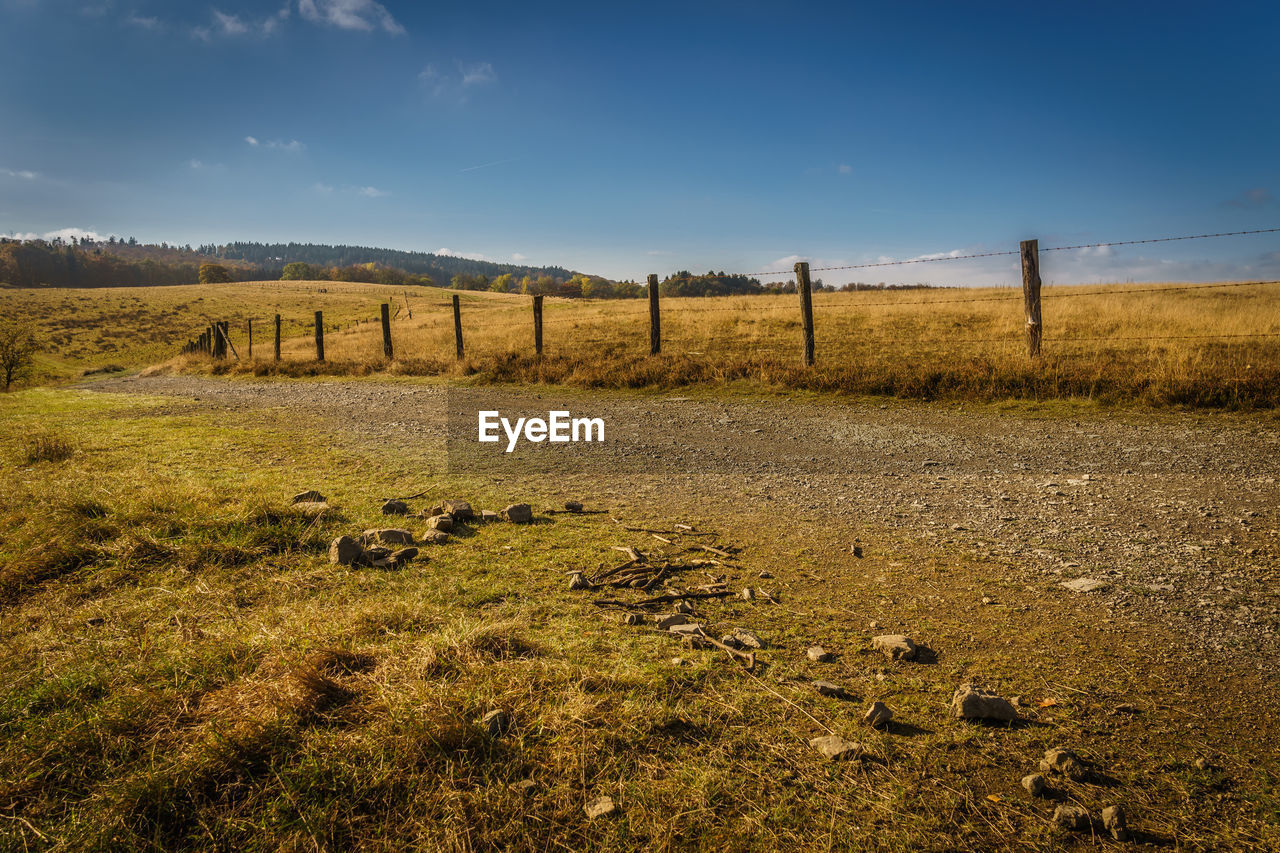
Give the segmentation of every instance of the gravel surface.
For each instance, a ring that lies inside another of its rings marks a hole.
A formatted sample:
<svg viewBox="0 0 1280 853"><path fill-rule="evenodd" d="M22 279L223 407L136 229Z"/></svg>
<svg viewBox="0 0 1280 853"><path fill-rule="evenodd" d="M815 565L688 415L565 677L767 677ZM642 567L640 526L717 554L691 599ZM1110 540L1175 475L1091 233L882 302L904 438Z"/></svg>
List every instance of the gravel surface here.
<svg viewBox="0 0 1280 853"><path fill-rule="evenodd" d="M1181 632L1199 656L1247 658L1268 678L1274 675L1280 617L1280 549L1274 512L1280 505L1280 438L1274 417L1172 412L1040 416L981 407L932 404L687 398L674 394L615 394L503 388L459 388L405 382L229 380L185 376L115 377L84 386L94 390L175 398L155 410L160 414L208 410L240 413L240 419L300 420L341 440L413 448L454 472L506 477L553 477L566 488L604 500L621 497L665 502L663 516L737 513L738 517L817 530L821 539L846 550L862 531L879 531L927 547L948 548L1000 565L1010 579L1096 604L1105 618L1128 624L1155 623ZM496 409L509 418L560 409L606 421L606 441L599 445L526 445L513 454L474 442L478 409ZM1070 592L1057 584L1083 577L1107 583L1094 592Z"/></svg>

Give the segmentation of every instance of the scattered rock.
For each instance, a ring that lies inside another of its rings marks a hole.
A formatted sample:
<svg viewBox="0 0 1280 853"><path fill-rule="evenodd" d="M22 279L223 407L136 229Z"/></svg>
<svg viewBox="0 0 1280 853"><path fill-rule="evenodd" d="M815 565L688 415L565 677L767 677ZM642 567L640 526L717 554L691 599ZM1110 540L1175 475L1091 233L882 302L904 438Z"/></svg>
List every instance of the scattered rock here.
<svg viewBox="0 0 1280 853"><path fill-rule="evenodd" d="M445 511L442 505L435 505L425 512L425 517L429 517L444 514Z"/></svg>
<svg viewBox="0 0 1280 853"><path fill-rule="evenodd" d="M566 511L574 513L580 513L583 509L583 505L581 502L573 501L568 501L563 505Z"/></svg>
<svg viewBox="0 0 1280 853"><path fill-rule="evenodd" d="M447 514L460 521L471 520L474 516L474 512L469 502L460 500L444 500L441 509L433 512L433 515Z"/></svg>
<svg viewBox="0 0 1280 853"><path fill-rule="evenodd" d="M1122 842L1128 840L1129 836L1126 817L1123 807L1117 804L1107 807L1102 810L1101 816L1104 826L1111 834L1114 840Z"/></svg>
<svg viewBox="0 0 1280 853"><path fill-rule="evenodd" d="M839 699L845 699L849 697L843 687L823 680L813 682L814 687L821 695Z"/></svg>
<svg viewBox="0 0 1280 853"><path fill-rule="evenodd" d="M393 499L385 502L382 507L382 513L385 515L406 515L409 511L409 506L403 501Z"/></svg>
<svg viewBox="0 0 1280 853"><path fill-rule="evenodd" d="M532 780L526 778L515 783L511 786L514 791L524 796L530 796L537 790L537 784Z"/></svg>
<svg viewBox="0 0 1280 853"><path fill-rule="evenodd" d="M990 605L994 603L994 601L991 597L984 596L981 600L982 605Z"/></svg>
<svg viewBox="0 0 1280 853"><path fill-rule="evenodd" d="M696 609L689 601L682 600L676 603L675 608L676 612L684 614L693 614Z"/></svg>
<svg viewBox="0 0 1280 853"><path fill-rule="evenodd" d="M1017 712L1007 700L995 694L972 685L964 685L955 692L951 705L951 711L955 717L968 720L981 719L1003 721L1012 721L1017 719Z"/></svg>
<svg viewBox="0 0 1280 853"><path fill-rule="evenodd" d="M873 647L880 651L892 660L914 660L919 649L914 642L904 635L895 634L875 636L872 640Z"/></svg>
<svg viewBox="0 0 1280 853"><path fill-rule="evenodd" d="M429 529L440 530L447 533L453 531L454 519L452 516L445 514L431 516L427 520L427 525Z"/></svg>
<svg viewBox="0 0 1280 853"><path fill-rule="evenodd" d="M291 500L291 504L308 503L323 503L327 501L326 496L315 490L309 490L296 494Z"/></svg>
<svg viewBox="0 0 1280 853"><path fill-rule="evenodd" d="M734 628L729 636L736 642L739 648L748 648L754 650L760 650L766 647L765 642L754 632L748 629L742 628ZM724 641L728 644L732 645L734 644Z"/></svg>
<svg viewBox="0 0 1280 853"><path fill-rule="evenodd" d="M758 577L762 579L772 579L773 577L772 573L767 571L762 571L758 572Z"/></svg>
<svg viewBox="0 0 1280 853"><path fill-rule="evenodd" d="M105 617L99 616L95 616L87 619L85 624L89 626L98 626L104 624L106 620Z"/></svg>
<svg viewBox="0 0 1280 853"><path fill-rule="evenodd" d="M1208 761L1203 757L1199 757L1193 762L1195 769L1202 771L1207 770L1210 766Z"/></svg>
<svg viewBox="0 0 1280 853"><path fill-rule="evenodd" d="M333 540L330 545L329 556L331 563L341 565L356 565L364 562L366 558L363 547L352 537L343 535Z"/></svg>
<svg viewBox="0 0 1280 853"><path fill-rule="evenodd" d="M755 597L755 592L750 588L744 588L739 595L742 600L749 601L753 600Z"/></svg>
<svg viewBox="0 0 1280 853"><path fill-rule="evenodd" d="M490 523L499 521L500 517L498 513L490 510L483 510L480 514L480 520L485 523Z"/></svg>
<svg viewBox="0 0 1280 853"><path fill-rule="evenodd" d="M671 625L666 629L671 633L688 637L698 637L705 636L702 625L686 621Z"/></svg>
<svg viewBox="0 0 1280 853"><path fill-rule="evenodd" d="M675 614L666 614L655 617L655 622L658 627L665 630L680 625L688 624L692 621L682 614L677 613Z"/></svg>
<svg viewBox="0 0 1280 853"><path fill-rule="evenodd" d="M1084 577L1080 577L1069 581L1062 581L1059 586L1078 593L1087 593L1106 589L1110 585L1106 582L1098 579Z"/></svg>
<svg viewBox="0 0 1280 853"><path fill-rule="evenodd" d="M424 544L446 544L449 540L449 534L440 530L428 529L421 534L420 541Z"/></svg>
<svg viewBox="0 0 1280 853"><path fill-rule="evenodd" d="M875 728L883 727L889 723L893 716L893 711L880 701L875 701L870 707L864 716L864 722Z"/></svg>
<svg viewBox="0 0 1280 853"><path fill-rule="evenodd" d="M858 544L851 545L851 553L857 558L863 558L863 550L862 546Z"/></svg>
<svg viewBox="0 0 1280 853"><path fill-rule="evenodd" d="M509 727L510 723L510 718L506 711L499 709L494 709L486 713L483 717L481 722L490 736L495 738L503 735Z"/></svg>
<svg viewBox="0 0 1280 853"><path fill-rule="evenodd" d="M807 656L811 661L818 662L827 662L831 661L833 656L820 646L809 647L807 652Z"/></svg>
<svg viewBox="0 0 1280 853"><path fill-rule="evenodd" d="M1022 786L1034 797L1039 797L1043 795L1047 787L1044 776L1038 773L1034 773L1023 777L1021 781Z"/></svg>
<svg viewBox="0 0 1280 853"><path fill-rule="evenodd" d="M1051 748L1045 752L1043 766L1047 765L1050 770L1057 772L1076 782L1084 781L1088 776L1088 772L1078 755L1070 750L1062 748Z"/></svg>
<svg viewBox="0 0 1280 853"><path fill-rule="evenodd" d="M1085 831L1091 826L1088 812L1084 808L1074 805L1064 804L1057 807L1052 818L1054 824L1067 830L1080 832Z"/></svg>
<svg viewBox="0 0 1280 853"><path fill-rule="evenodd" d="M579 590L590 589L592 585L581 572L575 572L570 575L569 586L570 590Z"/></svg>
<svg viewBox="0 0 1280 853"><path fill-rule="evenodd" d="M531 522L533 517L530 504L513 504L505 508L501 514L504 519L512 523L523 524Z"/></svg>
<svg viewBox="0 0 1280 853"><path fill-rule="evenodd" d="M311 519L316 520L324 519L337 514L327 502L315 502L305 501L293 504L293 509Z"/></svg>
<svg viewBox="0 0 1280 853"><path fill-rule="evenodd" d="M406 529L386 528L364 530L361 541L365 545L370 545L376 543L391 545L413 545L415 541L411 532Z"/></svg>
<svg viewBox="0 0 1280 853"><path fill-rule="evenodd" d="M415 547L408 547L396 551L390 556L391 563L396 566L403 565L415 559L419 554L419 549Z"/></svg>
<svg viewBox="0 0 1280 853"><path fill-rule="evenodd" d="M602 796L594 799L585 804L584 811L587 817L592 820L610 816L617 812L618 808L612 798L607 796Z"/></svg>
<svg viewBox="0 0 1280 853"><path fill-rule="evenodd" d="M827 735L810 740L810 745L819 751L827 758L833 761L856 757L862 752L862 744L847 740L837 735Z"/></svg>

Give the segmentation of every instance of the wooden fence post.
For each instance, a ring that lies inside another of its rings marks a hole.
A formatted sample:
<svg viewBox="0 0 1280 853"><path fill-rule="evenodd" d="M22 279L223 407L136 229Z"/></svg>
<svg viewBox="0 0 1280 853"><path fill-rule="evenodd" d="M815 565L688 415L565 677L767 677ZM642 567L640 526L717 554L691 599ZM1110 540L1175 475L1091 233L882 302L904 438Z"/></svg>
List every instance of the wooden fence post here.
<svg viewBox="0 0 1280 853"><path fill-rule="evenodd" d="M1028 351L1030 358L1039 358L1041 354L1042 326L1041 301L1041 280L1039 272L1038 249L1038 239L1020 241L1020 251L1025 308Z"/></svg>
<svg viewBox="0 0 1280 853"><path fill-rule="evenodd" d="M315 313L315 342L317 357L317 361L323 362L325 360L324 349L323 318L322 311L318 310Z"/></svg>
<svg viewBox="0 0 1280 853"><path fill-rule="evenodd" d="M651 355L656 355L660 353L661 346L660 323L659 290L658 276L651 273L648 277L648 291L650 315L650 339Z"/></svg>
<svg viewBox="0 0 1280 853"><path fill-rule="evenodd" d="M274 320L275 331L274 338L274 360L278 362L281 358L281 329L282 323L280 314L276 314Z"/></svg>
<svg viewBox="0 0 1280 853"><path fill-rule="evenodd" d="M406 288L404 291L405 303L405 308L407 312L408 319L412 319L412 310L409 303L409 296Z"/></svg>
<svg viewBox="0 0 1280 853"><path fill-rule="evenodd" d="M389 361L393 359L393 351L391 335L389 306L385 301L381 305L381 322L383 338L384 357Z"/></svg>
<svg viewBox="0 0 1280 853"><path fill-rule="evenodd" d="M248 356L249 360L253 361L253 337L252 318L247 320L248 342Z"/></svg>
<svg viewBox="0 0 1280 853"><path fill-rule="evenodd" d="M457 359L462 360L464 351L459 295L453 294L452 300L456 345L456 355Z"/></svg>
<svg viewBox="0 0 1280 853"><path fill-rule="evenodd" d="M543 349L542 323L543 295L533 295L533 309L535 352L536 355L541 356Z"/></svg>
<svg viewBox="0 0 1280 853"><path fill-rule="evenodd" d="M797 281L797 289L800 295L803 331L804 366L813 366L815 361L815 347L809 264L805 262L797 262L794 269Z"/></svg>

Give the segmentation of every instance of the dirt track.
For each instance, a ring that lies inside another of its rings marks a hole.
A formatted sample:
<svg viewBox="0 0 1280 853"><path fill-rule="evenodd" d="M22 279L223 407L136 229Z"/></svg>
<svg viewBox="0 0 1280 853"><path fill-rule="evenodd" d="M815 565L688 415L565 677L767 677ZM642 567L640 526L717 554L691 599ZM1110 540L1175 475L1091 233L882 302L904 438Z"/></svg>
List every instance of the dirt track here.
<svg viewBox="0 0 1280 853"><path fill-rule="evenodd" d="M1105 621L1173 627L1197 659L1228 657L1269 679L1278 671L1280 549L1274 512L1280 504L1280 438L1272 417L1163 413L1042 417L957 406L765 400L703 400L672 394L641 396L501 388L460 389L400 382L344 381L286 382L159 376L109 379L88 386L96 390L179 398L158 411L230 410L241 420L304 421L341 441L394 448L455 472L553 481L555 487L616 505L660 507L661 515L711 519L730 513L762 537L798 542L819 559L849 561L850 542L886 536L914 547L960 553L1070 609L1090 608ZM604 445L534 446L509 456L474 443L476 409L482 408L523 415L559 407L607 421ZM1056 586L1079 576L1107 581L1107 589L1082 595ZM451 424L453 435L470 435L444 455Z"/></svg>

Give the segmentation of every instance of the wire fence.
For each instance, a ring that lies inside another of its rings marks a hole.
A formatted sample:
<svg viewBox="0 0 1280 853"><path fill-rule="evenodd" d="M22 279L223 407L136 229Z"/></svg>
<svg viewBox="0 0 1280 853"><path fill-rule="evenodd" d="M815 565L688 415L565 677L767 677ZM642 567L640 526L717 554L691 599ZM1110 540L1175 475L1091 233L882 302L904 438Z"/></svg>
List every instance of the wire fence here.
<svg viewBox="0 0 1280 853"><path fill-rule="evenodd" d="M801 317L807 364L812 364L814 332L809 273L934 263L1021 255L1023 271L1023 292L937 298L865 299L830 300L817 303L821 311L855 312L874 307L910 307L1023 302L1026 310L1026 340L1030 356L1039 357L1041 344L1178 341L1241 341L1280 338L1280 331L1264 331L1144 335L1069 335L1045 338L1040 322L1042 300L1131 295L1161 295L1206 290L1254 288L1280 284L1274 279L1083 290L1061 289L1041 294L1038 253L1080 250L1238 236L1280 233L1280 227L1272 228L1069 245L1038 248L1036 241L1025 241L1018 250L967 253L938 253L906 259L810 268L806 262L797 263L793 271L775 270L747 273L715 273L704 276L669 276L658 285L711 278L755 278L794 274L802 305ZM674 298L681 301L673 313L669 304L665 310L678 316L718 313L746 314L755 319L789 310L782 305L756 303L759 294L734 294L717 297L663 297L653 292L648 307L603 300L608 309L595 316L583 316L566 303L554 304L547 313L556 322L567 317L576 330L608 325L608 334L594 339L581 334L577 343L615 343L623 332L618 323L647 316L649 323L633 327L638 338L649 327L653 355L660 351L662 304ZM485 332L521 329L532 331L537 351L541 355L543 316L542 297L534 296L534 320L513 316L528 311L528 305L481 305L469 299L464 312L458 295L452 296L452 317L432 310L415 325L418 332L447 335L452 325L458 358L464 356L464 328ZM183 347L183 352L226 358L229 351L239 359L226 322L214 322ZM359 331L367 324L382 323L382 343L387 359L392 357L390 318L401 324L399 305L394 318L384 316L327 329L318 310L314 327L317 360L324 360L324 331ZM1020 336L1007 334L997 337L946 337L926 342L931 345L1007 345L1021 343ZM905 337L898 335L859 335L858 342L873 345L902 344ZM280 316L275 317L274 357L281 358ZM752 341L753 348L782 350L775 342ZM733 299L735 304L688 304L696 301ZM925 341L906 341L918 349ZM658 277L649 276L650 288Z"/></svg>

